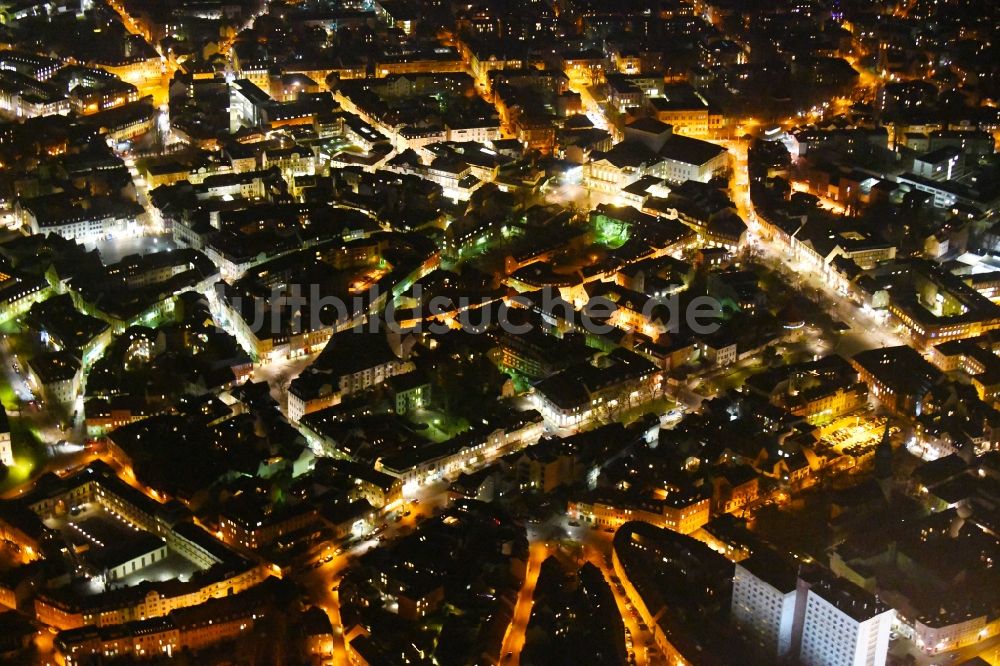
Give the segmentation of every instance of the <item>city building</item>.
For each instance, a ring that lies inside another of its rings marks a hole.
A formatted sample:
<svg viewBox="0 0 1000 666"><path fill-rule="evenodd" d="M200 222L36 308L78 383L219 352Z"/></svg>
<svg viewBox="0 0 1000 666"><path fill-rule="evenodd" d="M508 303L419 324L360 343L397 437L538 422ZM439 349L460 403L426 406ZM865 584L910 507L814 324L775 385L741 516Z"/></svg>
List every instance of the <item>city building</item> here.
<svg viewBox="0 0 1000 666"><path fill-rule="evenodd" d="M852 365L857 369L860 380L868 386L871 399L877 402L893 412L912 415L919 415L923 408L923 404L932 388L942 377L940 371L924 359L918 352L907 346L899 346L870 350L858 353L851 360Z"/></svg>
<svg viewBox="0 0 1000 666"><path fill-rule="evenodd" d="M829 574L800 573L795 623L801 622L801 649L799 653L799 661L806 666L832 665L857 666L885 663L888 651L889 637L895 614L894 610L869 593L849 582Z"/></svg>
<svg viewBox="0 0 1000 666"><path fill-rule="evenodd" d="M610 365L599 367L586 363L568 368L545 379L537 386L534 396L535 404L547 422L559 428L576 428L603 415L608 416L639 406L660 395L662 378L661 372L654 364L639 355L623 350L617 350L610 355L613 361Z"/></svg>
<svg viewBox="0 0 1000 666"><path fill-rule="evenodd" d="M673 492L667 490L648 498L617 492L596 490L569 502L567 513L576 518L603 529L609 527L616 528L629 521L638 520L686 534L696 531L709 521L710 506L709 497L702 497L699 492Z"/></svg>
<svg viewBox="0 0 1000 666"><path fill-rule="evenodd" d="M133 657L138 659L160 657L170 658L183 652L199 650L221 641L232 640L252 631L256 622L264 619L275 594L279 593L280 583L275 579L268 579L253 589L226 597L210 599L198 605L172 610L164 616L133 621L126 624L107 627L91 626L60 631L54 639L55 647L68 666L87 663L96 656Z"/></svg>
<svg viewBox="0 0 1000 666"><path fill-rule="evenodd" d="M316 361L293 381L289 389L289 419L297 423L305 415L336 404L349 395L378 385L398 375L403 375L413 370L413 363L399 357L389 346L383 336L358 334L350 330L331 338Z"/></svg>
<svg viewBox="0 0 1000 666"><path fill-rule="evenodd" d="M678 666L916 666L987 657L1000 637L1000 96L996 66L1000 3L692 0L547 2L172 0L11 0L0 5L0 663L133 663L568 664Z"/></svg>
<svg viewBox="0 0 1000 666"><path fill-rule="evenodd" d="M8 468L13 467L15 463L12 446L10 427L6 411L0 404L0 464Z"/></svg>
<svg viewBox="0 0 1000 666"><path fill-rule="evenodd" d="M776 551L762 547L748 558L737 563L733 583L732 618L737 630L762 662L776 663L789 662L815 665L838 664L856 666L886 663L891 628L895 620L895 611L870 593L848 581L813 566L795 565Z"/></svg>
<svg viewBox="0 0 1000 666"><path fill-rule="evenodd" d="M908 329L915 344L921 348L949 341L976 337L1000 327L1000 308L964 281L929 260L914 259L883 269L891 271L887 284L892 284L888 309Z"/></svg>
<svg viewBox="0 0 1000 666"><path fill-rule="evenodd" d="M648 103L652 109L657 120L671 125L676 133L697 138L707 138L716 134L722 129L723 117L719 111L712 109L704 97L688 84L669 84L664 87L662 95L650 97Z"/></svg>
<svg viewBox="0 0 1000 666"><path fill-rule="evenodd" d="M797 570L780 556L768 549L761 549L746 559L736 563L733 585L732 616L734 626L761 659L778 662L791 661L796 647L796 638L793 633L795 628L796 608L799 596Z"/></svg>
<svg viewBox="0 0 1000 666"><path fill-rule="evenodd" d="M37 388L43 390L48 399L64 404L70 404L75 401L79 388L81 364L80 360L71 351L62 351L49 353L32 358L29 363Z"/></svg>
<svg viewBox="0 0 1000 666"><path fill-rule="evenodd" d="M93 240L110 236L136 235L139 222L144 213L144 208L133 202L106 196L75 198L66 193L58 193L30 199L18 200L15 204L15 213L23 225L34 233L54 233L68 239Z"/></svg>

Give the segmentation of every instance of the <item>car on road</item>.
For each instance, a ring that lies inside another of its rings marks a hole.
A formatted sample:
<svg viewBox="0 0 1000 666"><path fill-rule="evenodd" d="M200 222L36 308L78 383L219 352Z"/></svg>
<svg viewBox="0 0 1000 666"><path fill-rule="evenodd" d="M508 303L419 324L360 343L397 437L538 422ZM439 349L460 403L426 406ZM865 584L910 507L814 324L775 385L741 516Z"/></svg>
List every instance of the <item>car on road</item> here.
<svg viewBox="0 0 1000 666"><path fill-rule="evenodd" d="M577 521L573 520L568 523L570 526L579 527L580 525L581 524Z"/></svg>

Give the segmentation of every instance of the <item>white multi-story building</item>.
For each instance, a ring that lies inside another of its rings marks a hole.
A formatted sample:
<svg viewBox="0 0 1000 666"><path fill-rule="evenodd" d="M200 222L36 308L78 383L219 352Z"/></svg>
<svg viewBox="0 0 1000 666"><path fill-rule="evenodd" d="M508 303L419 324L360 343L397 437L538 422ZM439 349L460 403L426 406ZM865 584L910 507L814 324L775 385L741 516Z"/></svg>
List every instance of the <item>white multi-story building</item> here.
<svg viewBox="0 0 1000 666"><path fill-rule="evenodd" d="M458 124L448 125L446 129L446 140L456 142L474 141L480 143L487 143L501 138L499 126L498 122L484 122L472 122L460 125Z"/></svg>
<svg viewBox="0 0 1000 666"><path fill-rule="evenodd" d="M362 336L355 332L347 331L331 339L315 362L291 382L288 394L288 417L294 423L298 423L304 415L338 404L346 396L380 385L389 378L411 372L415 364L399 355L405 355L402 349L395 350L378 338Z"/></svg>
<svg viewBox="0 0 1000 666"><path fill-rule="evenodd" d="M793 631L797 594L797 571L790 565L767 551L760 551L735 566L732 602L732 619L737 630L762 657L780 660L788 659L794 648Z"/></svg>
<svg viewBox="0 0 1000 666"><path fill-rule="evenodd" d="M537 385L533 397L535 406L549 424L558 428L578 428L599 418L604 418L635 407L659 397L662 393L662 374L656 366L643 357L620 348L608 356L614 363L600 368L587 364L572 367L550 376Z"/></svg>
<svg viewBox="0 0 1000 666"><path fill-rule="evenodd" d="M649 174L677 183L682 183L688 180L707 182L724 171L729 166L729 154L725 148L709 142L686 136L673 135L659 151L660 162L649 170Z"/></svg>
<svg viewBox="0 0 1000 666"><path fill-rule="evenodd" d="M896 612L870 593L848 581L818 568L802 566L798 571L793 563L774 551L759 550L735 566L731 612L733 626L756 656L765 663L797 663L803 666L882 666L886 663L890 632Z"/></svg>
<svg viewBox="0 0 1000 666"><path fill-rule="evenodd" d="M107 196L75 197L62 192L28 199L20 200L15 203L15 214L25 228L36 234L46 234L53 233L71 240L87 241L113 235L119 236L135 234L144 216L144 208L134 202Z"/></svg>
<svg viewBox="0 0 1000 666"><path fill-rule="evenodd" d="M31 371L29 378L29 383L35 391L44 390L45 394L49 400L63 404L71 404L76 398L80 390L81 368L80 360L70 352L64 351L47 353L32 358L28 364Z"/></svg>
<svg viewBox="0 0 1000 666"><path fill-rule="evenodd" d="M797 616L801 616L801 647L798 659L803 666L880 666L886 663L891 626L896 612L867 592L845 580L827 576L799 578L798 589Z"/></svg>

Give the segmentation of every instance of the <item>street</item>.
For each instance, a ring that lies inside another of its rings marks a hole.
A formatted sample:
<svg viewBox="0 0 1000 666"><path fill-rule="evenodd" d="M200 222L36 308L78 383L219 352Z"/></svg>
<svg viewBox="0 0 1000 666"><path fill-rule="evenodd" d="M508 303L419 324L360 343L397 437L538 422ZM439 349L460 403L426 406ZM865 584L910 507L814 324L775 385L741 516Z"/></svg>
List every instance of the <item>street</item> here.
<svg viewBox="0 0 1000 666"><path fill-rule="evenodd" d="M291 578L307 591L309 601L327 613L334 631L332 665L350 664L340 609L339 588L340 580L353 559L363 554L380 543L379 538L370 532L366 538L359 540L354 546L339 553L337 544L329 543L318 553L311 566L300 567ZM394 511L384 511L379 517L388 526L378 535L389 541L415 529L419 524L448 504L447 484L440 483L435 485L421 488L415 496L409 498ZM394 513L399 516L398 522L390 516Z"/></svg>
<svg viewBox="0 0 1000 666"><path fill-rule="evenodd" d="M553 553L553 549L544 543L535 542L531 544L528 564L524 583L519 593L513 614L512 620L504 639L501 650L501 659L507 663L514 664L519 663L520 655L525 643L525 632L530 619L534 592L542 562Z"/></svg>

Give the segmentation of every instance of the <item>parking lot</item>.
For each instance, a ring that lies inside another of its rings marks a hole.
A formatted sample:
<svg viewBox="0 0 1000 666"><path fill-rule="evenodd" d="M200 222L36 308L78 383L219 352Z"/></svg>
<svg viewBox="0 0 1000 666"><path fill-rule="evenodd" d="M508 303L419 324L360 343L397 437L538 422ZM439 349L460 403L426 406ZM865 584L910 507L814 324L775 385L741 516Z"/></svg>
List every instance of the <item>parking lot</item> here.
<svg viewBox="0 0 1000 666"><path fill-rule="evenodd" d="M886 423L886 417L874 417L866 414L853 416L843 417L823 428L821 438L821 452L830 452L842 455L847 455L858 458L873 452L884 436ZM889 432L891 437L898 432L898 427L890 426Z"/></svg>

